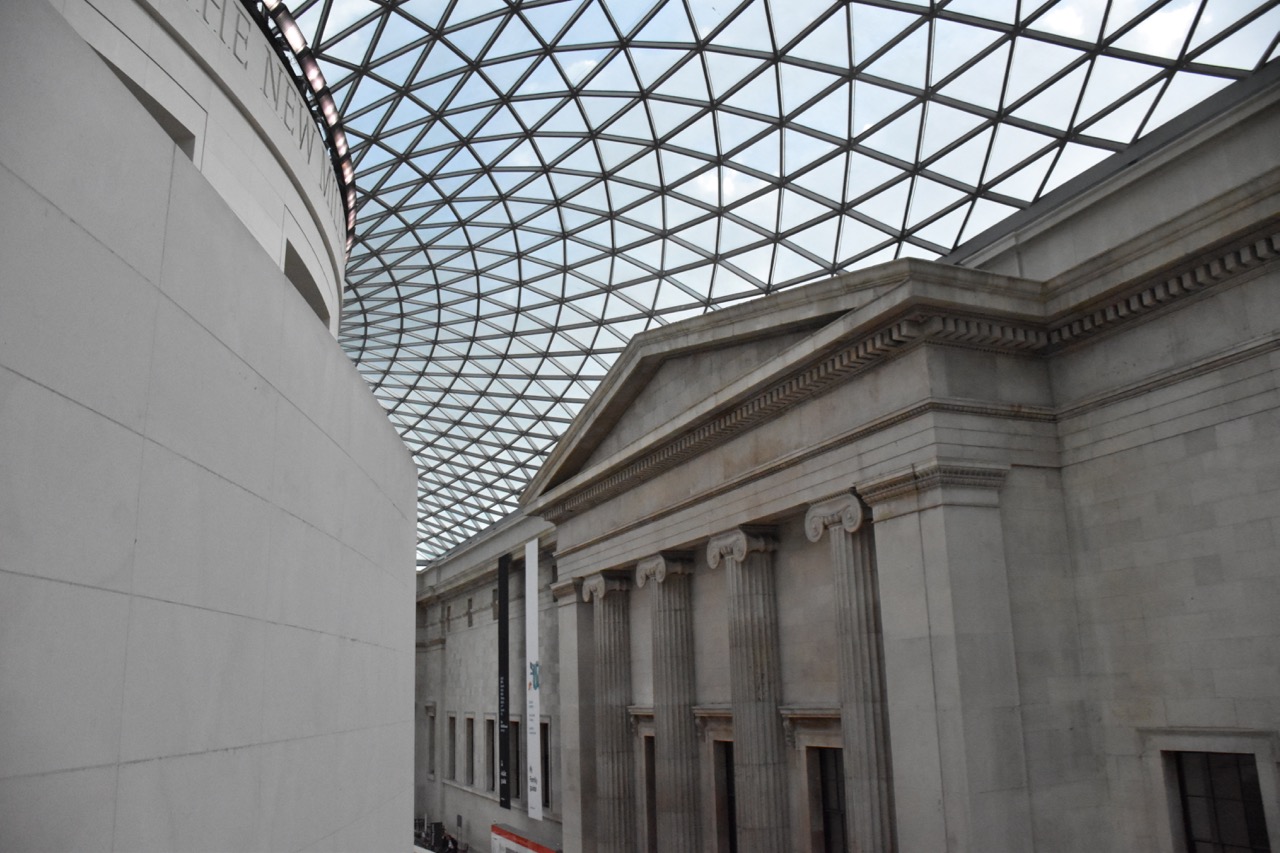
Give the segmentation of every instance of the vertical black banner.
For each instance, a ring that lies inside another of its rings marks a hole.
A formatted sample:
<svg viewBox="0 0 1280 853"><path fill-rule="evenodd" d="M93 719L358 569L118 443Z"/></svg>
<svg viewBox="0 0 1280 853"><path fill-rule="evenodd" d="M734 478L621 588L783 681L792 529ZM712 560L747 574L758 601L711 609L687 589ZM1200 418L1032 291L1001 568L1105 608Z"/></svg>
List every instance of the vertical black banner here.
<svg viewBox="0 0 1280 853"><path fill-rule="evenodd" d="M504 554L500 557L497 571L498 631L498 771L500 806L505 809L511 808L509 715L509 579L510 555Z"/></svg>

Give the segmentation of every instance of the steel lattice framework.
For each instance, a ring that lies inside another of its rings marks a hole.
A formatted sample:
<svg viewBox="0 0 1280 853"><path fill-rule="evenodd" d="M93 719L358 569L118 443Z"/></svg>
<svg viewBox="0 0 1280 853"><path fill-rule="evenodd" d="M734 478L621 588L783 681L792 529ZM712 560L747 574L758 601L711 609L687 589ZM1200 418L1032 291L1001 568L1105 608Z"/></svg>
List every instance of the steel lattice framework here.
<svg viewBox="0 0 1280 853"><path fill-rule="evenodd" d="M942 0L935 2L792 0L399 0L303 0L293 10L338 102L355 162L359 214L340 339L417 458L420 472L420 558L430 559L513 511L519 493L631 336L645 329L795 284L898 257L938 257L1279 55L1280 0Z"/></svg>

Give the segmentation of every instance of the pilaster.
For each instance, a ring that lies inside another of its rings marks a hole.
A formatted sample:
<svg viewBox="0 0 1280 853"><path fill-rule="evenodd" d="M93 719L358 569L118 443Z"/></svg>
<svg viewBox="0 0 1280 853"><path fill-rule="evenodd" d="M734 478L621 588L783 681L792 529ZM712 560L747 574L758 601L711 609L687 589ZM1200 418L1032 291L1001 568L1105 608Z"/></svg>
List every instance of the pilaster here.
<svg viewBox="0 0 1280 853"><path fill-rule="evenodd" d="M964 460L935 460L857 485L856 493L872 508L879 573L886 695L893 769L893 794L900 851L954 851L1026 850L1032 847L1030 811L999 497L1008 467Z"/></svg>
<svg viewBox="0 0 1280 853"><path fill-rule="evenodd" d="M628 707L631 703L631 660L628 592L631 584L624 576L599 573L585 579L582 588L583 600L593 604L593 626L595 638L596 782L597 850L603 853L630 853L634 850L636 834L634 781L635 777L634 748Z"/></svg>
<svg viewBox="0 0 1280 853"><path fill-rule="evenodd" d="M557 604L559 667L559 717L562 769L560 790L563 846L565 850L588 851L595 849L595 824L590 793L595 790L595 753L594 644L591 609L582 602L580 580L571 578L554 583L550 589Z"/></svg>
<svg viewBox="0 0 1280 853"><path fill-rule="evenodd" d="M740 527L712 538L708 544L708 565L713 569L724 563L728 579L731 693L734 727L736 814L739 853L774 853L792 846L788 825L789 808L786 781L786 749L780 712L781 682L778 617L772 555L776 540L772 528Z"/></svg>
<svg viewBox="0 0 1280 853"><path fill-rule="evenodd" d="M828 529L836 603L841 727L850 849L863 853L890 853L895 849L892 783L885 691L879 593L873 531L863 504L853 494L844 494L813 504L805 516L806 538L817 543Z"/></svg>
<svg viewBox="0 0 1280 853"><path fill-rule="evenodd" d="M692 555L685 552L664 552L640 561L636 568L636 585L640 587L653 580L654 594L652 611L654 742L658 848L671 853L695 853L699 852L699 813L698 762L690 759L700 753L693 710L695 687L692 593Z"/></svg>

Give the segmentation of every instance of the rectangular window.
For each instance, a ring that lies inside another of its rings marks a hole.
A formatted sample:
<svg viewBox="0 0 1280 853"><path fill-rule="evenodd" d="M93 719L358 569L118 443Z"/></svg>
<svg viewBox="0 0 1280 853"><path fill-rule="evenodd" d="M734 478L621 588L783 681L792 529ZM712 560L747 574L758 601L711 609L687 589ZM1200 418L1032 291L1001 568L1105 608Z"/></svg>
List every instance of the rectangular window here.
<svg viewBox="0 0 1280 853"><path fill-rule="evenodd" d="M1255 756L1250 754L1195 752L1178 752L1173 754L1178 782L1186 849L1192 853L1268 853L1272 849L1269 842Z"/></svg>
<svg viewBox="0 0 1280 853"><path fill-rule="evenodd" d="M467 607L466 611L467 625L468 628L473 627L473 599L469 597L467 600Z"/></svg>
<svg viewBox="0 0 1280 853"><path fill-rule="evenodd" d="M491 792L496 790L497 767L496 754L496 719L485 719L485 790Z"/></svg>
<svg viewBox="0 0 1280 853"><path fill-rule="evenodd" d="M445 605L443 610L442 625L442 633L448 633L450 629L451 615L451 605Z"/></svg>
<svg viewBox="0 0 1280 853"><path fill-rule="evenodd" d="M519 718L512 718L509 723L508 734L510 749L510 765L509 769L510 791L512 799L518 799L520 795L520 785L525 773L525 768L521 761L520 738L522 726Z"/></svg>
<svg viewBox="0 0 1280 853"><path fill-rule="evenodd" d="M498 591L495 587L491 592L491 618L496 621L498 618L498 603L499 599L498 595Z"/></svg>
<svg viewBox="0 0 1280 853"><path fill-rule="evenodd" d="M457 766L457 720L455 714L449 714L447 726L448 728L448 775L451 780L457 781L458 777Z"/></svg>
<svg viewBox="0 0 1280 853"><path fill-rule="evenodd" d="M655 741L653 736L647 734L643 740L645 802L646 848L647 853L658 853L657 836L656 775Z"/></svg>
<svg viewBox="0 0 1280 853"><path fill-rule="evenodd" d="M540 727L542 789L542 804L544 809L550 810L552 805L551 764L550 741L550 726L548 722L541 722Z"/></svg>
<svg viewBox="0 0 1280 853"><path fill-rule="evenodd" d="M465 744L466 782L467 786L474 786L475 782L475 721L473 717L467 716L465 723Z"/></svg>
<svg viewBox="0 0 1280 853"><path fill-rule="evenodd" d="M734 771L733 743L728 741L715 741L713 745L715 806L718 849L719 853L737 853L736 832L736 807Z"/></svg>
<svg viewBox="0 0 1280 853"><path fill-rule="evenodd" d="M434 710L428 710L426 726L427 732L427 769L429 776L434 777L436 773L436 715Z"/></svg>
<svg viewBox="0 0 1280 853"><path fill-rule="evenodd" d="M814 825L822 827L822 853L847 853L847 825L845 811L845 795L842 754L842 750L838 748L808 748L807 754L811 795L810 799Z"/></svg>

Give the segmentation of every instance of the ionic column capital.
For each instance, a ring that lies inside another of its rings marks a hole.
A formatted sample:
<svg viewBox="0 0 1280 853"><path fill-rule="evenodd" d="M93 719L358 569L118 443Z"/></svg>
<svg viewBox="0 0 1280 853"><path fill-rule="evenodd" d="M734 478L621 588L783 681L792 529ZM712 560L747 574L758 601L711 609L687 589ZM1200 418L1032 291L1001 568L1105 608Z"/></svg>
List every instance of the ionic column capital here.
<svg viewBox="0 0 1280 853"><path fill-rule="evenodd" d="M582 596L584 601L590 603L593 598L599 601L603 601L604 597L611 593L618 592L625 592L631 587L627 578L614 573L601 572L582 579Z"/></svg>
<svg viewBox="0 0 1280 853"><path fill-rule="evenodd" d="M712 537L707 545L707 558L709 567L713 569L718 567L722 559L729 558L740 563L752 552L770 552L776 548L776 528L765 526L741 526Z"/></svg>
<svg viewBox="0 0 1280 853"><path fill-rule="evenodd" d="M680 551L664 551L641 560L636 564L635 577L637 587L643 587L647 581L652 579L657 583L662 583L669 574L691 574L693 567L693 558L691 553Z"/></svg>
<svg viewBox="0 0 1280 853"><path fill-rule="evenodd" d="M810 542L818 542L826 529L840 527L847 533L855 533L862 525L865 515L864 504L853 493L845 493L813 503L806 513L804 524L806 536Z"/></svg>

